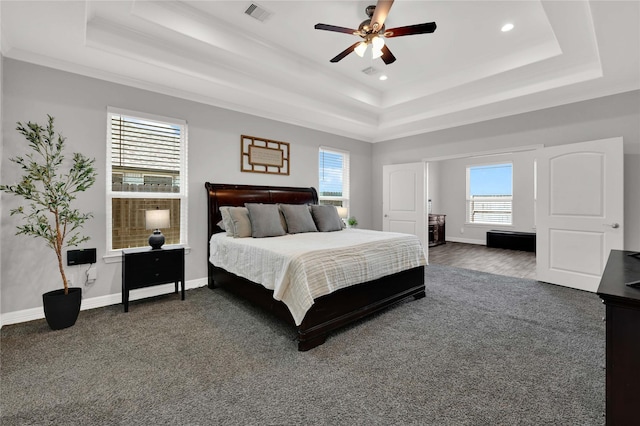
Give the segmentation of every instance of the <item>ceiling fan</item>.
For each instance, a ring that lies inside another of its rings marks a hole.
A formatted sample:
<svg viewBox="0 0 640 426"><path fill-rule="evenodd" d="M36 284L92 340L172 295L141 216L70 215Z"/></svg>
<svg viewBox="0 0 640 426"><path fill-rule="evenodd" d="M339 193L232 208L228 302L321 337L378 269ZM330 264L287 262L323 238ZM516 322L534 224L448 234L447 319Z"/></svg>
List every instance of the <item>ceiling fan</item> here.
<svg viewBox="0 0 640 426"><path fill-rule="evenodd" d="M364 40L355 43L330 60L330 62L337 62L341 60L349 54L354 51L362 58L368 45L372 44L372 57L375 59L380 57L387 65L393 63L396 59L385 44L383 37L387 38L426 33L433 33L436 29L436 23L433 22L406 26L385 30L384 23L394 0L378 0L377 5L371 5L366 8L365 11L369 18L361 23L357 30L343 27L318 23L313 27L316 29L351 34L359 36Z"/></svg>

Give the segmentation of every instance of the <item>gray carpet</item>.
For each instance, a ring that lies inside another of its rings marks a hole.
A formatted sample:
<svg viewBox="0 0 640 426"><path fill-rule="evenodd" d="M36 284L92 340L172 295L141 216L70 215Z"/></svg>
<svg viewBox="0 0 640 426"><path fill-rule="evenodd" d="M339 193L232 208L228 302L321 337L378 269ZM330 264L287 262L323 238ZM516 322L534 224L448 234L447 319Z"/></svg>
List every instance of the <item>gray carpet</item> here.
<svg viewBox="0 0 640 426"><path fill-rule="evenodd" d="M174 294L132 303L127 315L119 305L82 312L75 327L53 332L43 320L3 327L1 334L1 424L109 425L308 424L382 425L401 424L440 425L599 425L604 423L605 373L603 306L596 295L526 280L433 265L427 268L427 298L398 305L331 335L325 344L306 353L296 351L295 330L221 290L197 289L188 291L185 302Z"/></svg>

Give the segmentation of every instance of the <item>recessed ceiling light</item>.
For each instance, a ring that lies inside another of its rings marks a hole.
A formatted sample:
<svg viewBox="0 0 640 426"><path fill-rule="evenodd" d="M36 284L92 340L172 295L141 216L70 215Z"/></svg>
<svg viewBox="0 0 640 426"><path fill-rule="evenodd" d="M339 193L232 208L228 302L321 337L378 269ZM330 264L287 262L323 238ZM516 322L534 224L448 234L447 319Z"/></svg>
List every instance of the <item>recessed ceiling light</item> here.
<svg viewBox="0 0 640 426"><path fill-rule="evenodd" d="M511 31L514 27L515 26L511 23L508 23L504 25L503 26L501 29L502 32L506 32Z"/></svg>
<svg viewBox="0 0 640 426"><path fill-rule="evenodd" d="M385 79L386 81L388 77L385 75L381 75L379 78L379 80L384 81Z"/></svg>

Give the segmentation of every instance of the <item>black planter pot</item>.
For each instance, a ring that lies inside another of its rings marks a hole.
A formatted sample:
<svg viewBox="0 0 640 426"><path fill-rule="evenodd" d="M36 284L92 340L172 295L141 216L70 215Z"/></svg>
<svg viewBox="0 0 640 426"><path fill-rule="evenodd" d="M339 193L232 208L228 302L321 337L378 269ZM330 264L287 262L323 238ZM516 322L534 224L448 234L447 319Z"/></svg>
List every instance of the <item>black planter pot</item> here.
<svg viewBox="0 0 640 426"><path fill-rule="evenodd" d="M43 294L43 302L45 317L47 322L51 329L56 330L67 328L74 325L79 314L82 296L82 288L78 287L69 287L67 296L64 293L64 289L51 291Z"/></svg>

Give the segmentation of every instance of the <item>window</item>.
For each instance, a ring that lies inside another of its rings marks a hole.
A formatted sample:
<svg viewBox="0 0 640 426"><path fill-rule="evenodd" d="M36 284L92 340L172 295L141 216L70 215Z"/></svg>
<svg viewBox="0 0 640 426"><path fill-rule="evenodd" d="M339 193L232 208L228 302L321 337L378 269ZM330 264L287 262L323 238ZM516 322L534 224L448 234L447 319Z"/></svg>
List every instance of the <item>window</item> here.
<svg viewBox="0 0 640 426"><path fill-rule="evenodd" d="M148 246L148 238L152 231L145 228L145 211L152 209L170 209L170 228L161 230L165 236L165 244L186 244L187 191L186 160L187 147L186 122L182 120L159 117L141 113L112 109L108 109L107 165L107 247L110 251L124 248Z"/></svg>
<svg viewBox="0 0 640 426"><path fill-rule="evenodd" d="M467 167L467 223L499 224L512 225L512 163L507 164L497 164Z"/></svg>
<svg viewBox="0 0 640 426"><path fill-rule="evenodd" d="M319 204L334 205L340 207L349 208L349 153L327 148L320 148L319 153Z"/></svg>

